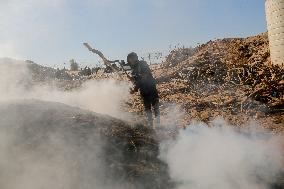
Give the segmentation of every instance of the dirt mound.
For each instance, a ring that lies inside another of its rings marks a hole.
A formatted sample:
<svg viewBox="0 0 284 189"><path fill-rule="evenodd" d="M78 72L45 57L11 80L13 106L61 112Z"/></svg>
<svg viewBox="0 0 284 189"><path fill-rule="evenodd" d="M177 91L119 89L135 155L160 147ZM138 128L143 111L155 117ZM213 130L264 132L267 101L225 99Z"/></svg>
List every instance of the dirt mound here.
<svg viewBox="0 0 284 189"><path fill-rule="evenodd" d="M29 100L1 104L0 109L0 120L1 140L0 153L4 154L0 161L0 166L1 170L5 170L5 174L0 177L1 188L19 188L20 185L30 188L41 188L48 184L53 183L51 188L62 188L61 186L68 188L94 188L94 185L99 186L113 185L119 188L119 186L134 188L171 188L169 177L167 171L167 166L158 159L159 147L153 130L139 125L134 126L108 116L102 115L56 103ZM13 182L6 181L11 177L15 180L23 181L28 180L32 183L23 183L18 186Z"/></svg>

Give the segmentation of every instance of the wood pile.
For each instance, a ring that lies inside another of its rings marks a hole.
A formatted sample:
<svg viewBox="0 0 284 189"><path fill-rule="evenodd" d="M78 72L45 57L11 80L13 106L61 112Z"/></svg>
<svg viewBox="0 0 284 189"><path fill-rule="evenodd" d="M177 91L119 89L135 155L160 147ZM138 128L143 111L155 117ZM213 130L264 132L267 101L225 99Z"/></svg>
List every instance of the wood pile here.
<svg viewBox="0 0 284 189"><path fill-rule="evenodd" d="M180 58L187 56L175 56L177 50L172 52L168 59L159 66L152 67L155 77L157 78L162 104L170 102L182 105L186 113L183 124L187 125L191 120L195 119L207 122L217 116L221 116L234 125L241 126L253 119L259 121L265 128L269 128L275 132L284 132L284 68L280 66L271 66L267 34L265 33L260 35L244 39L236 38L218 40L209 42L196 48L196 52L191 56L186 59ZM136 95L132 100L134 105L130 107L131 110L140 111L144 110L142 106L137 106L139 98Z"/></svg>

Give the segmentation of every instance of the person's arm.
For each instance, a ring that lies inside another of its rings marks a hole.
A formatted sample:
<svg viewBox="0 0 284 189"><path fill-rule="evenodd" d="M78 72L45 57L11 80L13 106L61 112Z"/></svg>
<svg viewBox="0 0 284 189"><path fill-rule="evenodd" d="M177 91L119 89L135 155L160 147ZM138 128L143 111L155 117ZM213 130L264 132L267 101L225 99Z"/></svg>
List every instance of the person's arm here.
<svg viewBox="0 0 284 189"><path fill-rule="evenodd" d="M146 63L148 62L143 61L141 65L141 77L148 79L152 79L153 77L151 70L148 64Z"/></svg>
<svg viewBox="0 0 284 189"><path fill-rule="evenodd" d="M131 90L130 88L130 93L132 94L136 92L138 92L138 89L139 91L141 84L140 84L141 82L140 81L141 79L139 75L136 71L133 70L131 74L132 78L132 81L134 86Z"/></svg>
<svg viewBox="0 0 284 189"><path fill-rule="evenodd" d="M141 76L137 73L132 75L134 87L133 90L134 92L138 92L139 88L140 90L141 84Z"/></svg>
<svg viewBox="0 0 284 189"><path fill-rule="evenodd" d="M148 80L152 80L153 78L151 71L148 65L145 61L141 62L140 63L140 67L139 71L133 71L132 74L133 81L134 87L132 91L132 93L137 92L138 92L138 91L141 87L143 83L141 82L144 82Z"/></svg>

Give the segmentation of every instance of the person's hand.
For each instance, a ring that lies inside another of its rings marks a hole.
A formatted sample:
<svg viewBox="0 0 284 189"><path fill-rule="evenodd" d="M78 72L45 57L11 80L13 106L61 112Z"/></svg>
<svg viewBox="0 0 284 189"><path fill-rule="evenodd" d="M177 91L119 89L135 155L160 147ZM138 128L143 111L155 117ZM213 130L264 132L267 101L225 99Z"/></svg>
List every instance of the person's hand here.
<svg viewBox="0 0 284 189"><path fill-rule="evenodd" d="M136 91L132 88L130 88L130 94L134 94Z"/></svg>

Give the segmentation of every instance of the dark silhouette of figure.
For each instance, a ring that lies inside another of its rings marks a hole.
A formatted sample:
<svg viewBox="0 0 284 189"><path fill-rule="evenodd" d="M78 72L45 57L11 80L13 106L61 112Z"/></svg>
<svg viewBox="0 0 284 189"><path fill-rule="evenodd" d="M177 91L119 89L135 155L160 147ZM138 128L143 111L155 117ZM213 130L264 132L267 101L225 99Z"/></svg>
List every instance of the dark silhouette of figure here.
<svg viewBox="0 0 284 189"><path fill-rule="evenodd" d="M132 70L132 78L134 83L134 87L131 91L131 93L137 92L140 91L140 96L141 96L148 121L149 126L153 126L153 118L152 107L157 121L158 126L160 123L160 118L159 101L159 97L158 92L156 86L156 82L146 61L139 61L136 53L132 52L127 57L127 61Z"/></svg>

